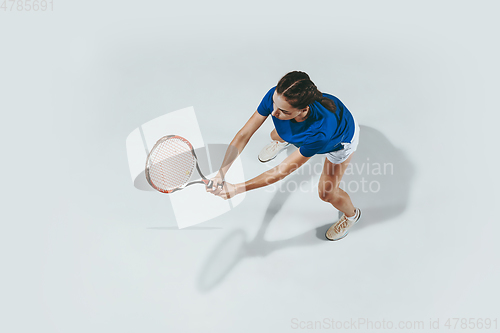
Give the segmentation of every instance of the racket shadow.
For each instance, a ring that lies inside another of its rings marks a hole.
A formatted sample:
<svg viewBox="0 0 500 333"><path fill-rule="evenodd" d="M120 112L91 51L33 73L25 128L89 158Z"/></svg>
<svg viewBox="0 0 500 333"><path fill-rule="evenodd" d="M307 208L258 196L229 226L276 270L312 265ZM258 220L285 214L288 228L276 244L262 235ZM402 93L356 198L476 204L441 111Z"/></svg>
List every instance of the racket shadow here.
<svg viewBox="0 0 500 333"><path fill-rule="evenodd" d="M274 241L268 241L263 238L271 222L280 211L293 192L285 191L277 191L273 197L267 208L262 222L257 234L252 241L248 241L247 233L242 229L234 230L224 237L220 242L208 256L200 271L197 281L197 287L202 292L208 292L221 283L230 272L241 262L246 258L257 257L264 257L276 251L291 247L319 245L318 239L325 240L324 235L328 227L322 226L306 232L289 239ZM284 187L289 182L302 182L312 178L312 175L292 175L284 179Z"/></svg>

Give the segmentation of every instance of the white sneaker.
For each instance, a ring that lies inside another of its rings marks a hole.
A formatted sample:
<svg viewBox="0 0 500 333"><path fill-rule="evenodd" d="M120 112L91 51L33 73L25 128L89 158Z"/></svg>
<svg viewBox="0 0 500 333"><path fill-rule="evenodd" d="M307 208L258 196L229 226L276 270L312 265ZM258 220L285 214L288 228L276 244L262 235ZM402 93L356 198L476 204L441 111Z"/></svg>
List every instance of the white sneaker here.
<svg viewBox="0 0 500 333"><path fill-rule="evenodd" d="M353 222L350 220L343 214L338 221L329 228L326 233L325 236L328 240L335 241L339 240L343 238L348 234L349 230L352 226L358 222L361 216L361 210L358 208L356 208L356 217Z"/></svg>
<svg viewBox="0 0 500 333"><path fill-rule="evenodd" d="M267 162L273 159L283 150L291 144L287 142L282 142L275 140L270 143L264 147L261 151L258 156L259 161L263 162Z"/></svg>

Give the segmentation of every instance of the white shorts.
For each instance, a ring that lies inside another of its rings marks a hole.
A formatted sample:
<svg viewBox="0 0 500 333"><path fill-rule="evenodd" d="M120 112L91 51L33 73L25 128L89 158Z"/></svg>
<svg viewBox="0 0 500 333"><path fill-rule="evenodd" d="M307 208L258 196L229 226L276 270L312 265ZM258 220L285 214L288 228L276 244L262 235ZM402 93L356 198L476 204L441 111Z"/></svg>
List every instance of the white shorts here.
<svg viewBox="0 0 500 333"><path fill-rule="evenodd" d="M355 126L355 131L352 139L350 143L349 142L341 143L344 147L343 149L336 151L326 153L326 158L331 162L335 164L339 164L343 162L348 159L351 154L356 151L359 141L359 135L360 129L358 124L356 120L353 115Z"/></svg>

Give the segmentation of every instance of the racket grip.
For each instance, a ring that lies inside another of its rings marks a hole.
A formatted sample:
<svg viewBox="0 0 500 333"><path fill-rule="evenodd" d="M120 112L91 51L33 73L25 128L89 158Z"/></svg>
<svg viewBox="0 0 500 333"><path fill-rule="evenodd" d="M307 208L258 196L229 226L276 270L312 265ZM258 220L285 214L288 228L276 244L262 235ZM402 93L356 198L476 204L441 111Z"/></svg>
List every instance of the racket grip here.
<svg viewBox="0 0 500 333"><path fill-rule="evenodd" d="M208 183L206 183L206 186L212 188L213 186L213 182L212 180L208 180ZM223 181L220 185L219 183L219 187L222 188L223 188L225 181Z"/></svg>

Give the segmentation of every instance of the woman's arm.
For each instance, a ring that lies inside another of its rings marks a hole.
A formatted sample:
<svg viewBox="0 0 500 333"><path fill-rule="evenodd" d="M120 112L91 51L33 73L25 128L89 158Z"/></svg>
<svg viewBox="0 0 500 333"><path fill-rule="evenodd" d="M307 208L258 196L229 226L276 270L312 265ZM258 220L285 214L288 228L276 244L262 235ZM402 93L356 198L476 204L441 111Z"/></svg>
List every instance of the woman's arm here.
<svg viewBox="0 0 500 333"><path fill-rule="evenodd" d="M267 117L260 115L257 110L246 123L235 136L231 142L227 150L218 175L222 176L222 179L234 161L242 151L258 128L263 124Z"/></svg>
<svg viewBox="0 0 500 333"><path fill-rule="evenodd" d="M216 186L221 183L227 173L227 172L232 164L243 150L253 135L259 127L263 124L267 117L259 114L256 110L253 115L249 119L244 126L240 129L231 142L226 152L224 159L220 168L216 176L213 178L214 184L212 188L206 188L207 192L211 192L217 195L221 190Z"/></svg>
<svg viewBox="0 0 500 333"><path fill-rule="evenodd" d="M278 181L284 178L296 170L310 159L312 157L306 157L301 154L299 148L277 166L269 170L246 182L237 184L232 184L226 183L224 190L217 194L224 199L230 198L238 194L251 190L269 185Z"/></svg>

